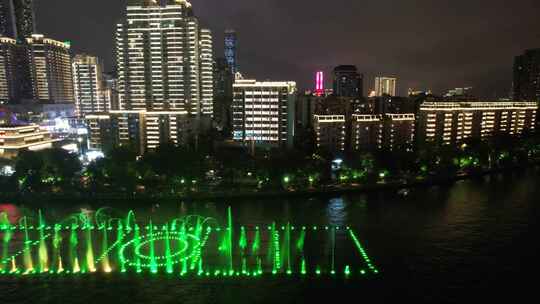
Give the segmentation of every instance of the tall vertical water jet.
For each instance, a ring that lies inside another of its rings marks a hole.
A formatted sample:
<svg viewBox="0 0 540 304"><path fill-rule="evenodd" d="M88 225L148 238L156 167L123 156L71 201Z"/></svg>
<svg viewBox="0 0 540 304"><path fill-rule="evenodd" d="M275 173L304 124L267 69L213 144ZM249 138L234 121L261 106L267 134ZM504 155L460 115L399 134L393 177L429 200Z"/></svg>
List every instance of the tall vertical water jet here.
<svg viewBox="0 0 540 304"><path fill-rule="evenodd" d="M86 260L86 264L88 271L92 272L96 272L95 264L93 247L92 232L93 227L92 227L90 223L89 222L86 226L85 232L86 238L86 254L85 256Z"/></svg>
<svg viewBox="0 0 540 304"><path fill-rule="evenodd" d="M291 228L290 223L287 223L284 239L283 246L285 247L283 251L286 256L287 268L287 273L290 274L292 273L291 262L291 253L290 249L291 237Z"/></svg>
<svg viewBox="0 0 540 304"><path fill-rule="evenodd" d="M9 244L12 238L12 232L10 228L9 221L7 221L7 216L6 218L6 222L2 221L4 223L0 224L3 225L5 229L3 232L4 233L2 241L2 253L0 265L0 272L2 271L6 271L8 262L9 262L8 256L9 250ZM5 214L2 215L6 216Z"/></svg>
<svg viewBox="0 0 540 304"><path fill-rule="evenodd" d="M63 272L63 267L61 259L61 246L62 242L61 229L61 225L57 224L54 227L54 234L52 242L53 250L53 258L52 265L57 265L57 269L56 270L58 273Z"/></svg>
<svg viewBox="0 0 540 304"><path fill-rule="evenodd" d="M173 273L173 263L171 255L171 251L170 240L169 241L170 236L169 232L169 228L168 224L166 224L165 231L165 251L166 267L166 271L169 275Z"/></svg>
<svg viewBox="0 0 540 304"><path fill-rule="evenodd" d="M178 246L181 248L186 245L189 246L186 239L186 226L185 222L181 222L183 223L179 226L179 234L180 234ZM183 253L187 251L183 251L179 258L181 262L181 275L185 275L186 274L188 270L187 261L187 257L185 253Z"/></svg>
<svg viewBox="0 0 540 304"><path fill-rule="evenodd" d="M335 227L332 227L331 232L332 251L331 254L331 274L335 274L335 259L336 241L336 231Z"/></svg>
<svg viewBox="0 0 540 304"><path fill-rule="evenodd" d="M258 226L256 229L254 238L252 246L252 254L255 256L259 256L260 244L261 241L260 230Z"/></svg>
<svg viewBox="0 0 540 304"><path fill-rule="evenodd" d="M241 227L239 243L239 248L241 249L242 253L242 255L247 247L247 237L245 228L243 226Z"/></svg>
<svg viewBox="0 0 540 304"><path fill-rule="evenodd" d="M121 272L125 272L127 271L126 266L126 262L122 249L120 245L122 242L124 238L124 229L121 221L118 224L115 244L117 244L117 257Z"/></svg>
<svg viewBox="0 0 540 304"><path fill-rule="evenodd" d="M227 220L228 226L228 249L229 269L229 273L230 275L234 274L233 255L233 235L232 214L232 210L230 206L228 208L228 222Z"/></svg>
<svg viewBox="0 0 540 304"><path fill-rule="evenodd" d="M158 269L158 266L156 260L155 252L155 248L154 233L153 232L154 228L151 220L150 222L149 228L150 242L150 269L151 273L157 273Z"/></svg>
<svg viewBox="0 0 540 304"><path fill-rule="evenodd" d="M108 233L108 225L106 222L102 227L98 228L102 230L102 260L102 267L104 272L108 273L112 271L109 258L109 254Z"/></svg>
<svg viewBox="0 0 540 304"><path fill-rule="evenodd" d="M247 260L245 256L246 255L247 241L247 237L245 227L242 226L240 232L239 246L240 250L240 256L242 263L242 274L246 274L247 272Z"/></svg>
<svg viewBox="0 0 540 304"><path fill-rule="evenodd" d="M38 227L40 240L39 241L38 257L39 259L39 270L41 273L48 272L48 252L45 239L45 222L42 215L41 210L38 211L39 217L39 225Z"/></svg>
<svg viewBox="0 0 540 304"><path fill-rule="evenodd" d="M31 246L31 241L29 237L29 233L28 228L27 219L25 216L23 219L24 224L23 229L24 227L24 238L25 236L24 245L24 250L23 257L25 269L25 273L30 273L34 271L33 261L32 257Z"/></svg>
<svg viewBox="0 0 540 304"><path fill-rule="evenodd" d="M77 226L74 222L71 226L71 230L69 242L69 253L72 271L75 273L80 272L80 266L78 260L78 248L77 250L78 245Z"/></svg>
<svg viewBox="0 0 540 304"><path fill-rule="evenodd" d="M300 233L300 235L296 243L296 249L301 259L301 268L300 270L302 275L304 275L307 273L306 266L306 261L304 251L306 233L306 229L302 229Z"/></svg>
<svg viewBox="0 0 540 304"><path fill-rule="evenodd" d="M273 259L273 268L272 273L275 274L281 269L281 257L280 240L280 236L279 232L276 228L276 224L275 221L272 225L271 231L271 235L272 245L270 248L272 251L270 255Z"/></svg>
<svg viewBox="0 0 540 304"><path fill-rule="evenodd" d="M17 265L16 264L16 260L14 256L11 259L11 269L10 273L17 273L18 271Z"/></svg>
<svg viewBox="0 0 540 304"><path fill-rule="evenodd" d="M137 253L135 249L140 248L140 229L138 225L136 224L134 224L134 247L133 252L135 259L136 269L137 273L141 273L142 271L142 267L140 259L140 257Z"/></svg>

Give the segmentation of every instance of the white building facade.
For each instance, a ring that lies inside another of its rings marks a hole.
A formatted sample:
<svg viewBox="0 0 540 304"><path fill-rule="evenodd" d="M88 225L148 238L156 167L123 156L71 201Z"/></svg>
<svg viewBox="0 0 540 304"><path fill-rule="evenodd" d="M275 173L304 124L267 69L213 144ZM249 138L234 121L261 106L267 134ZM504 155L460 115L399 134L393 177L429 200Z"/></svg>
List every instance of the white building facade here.
<svg viewBox="0 0 540 304"><path fill-rule="evenodd" d="M259 82L255 80L251 80L237 79L233 85L233 102L232 106L233 118L233 139L244 144L263 145L275 147L291 147L293 142L294 130L294 112L297 87L295 82L288 81L282 82L275 82L269 81Z"/></svg>
<svg viewBox="0 0 540 304"><path fill-rule="evenodd" d="M77 114L82 117L87 114L98 112L106 112L110 110L110 104L109 95L107 91L103 77L103 68L102 64L97 57L80 54L74 57L72 66L75 97L75 102Z"/></svg>

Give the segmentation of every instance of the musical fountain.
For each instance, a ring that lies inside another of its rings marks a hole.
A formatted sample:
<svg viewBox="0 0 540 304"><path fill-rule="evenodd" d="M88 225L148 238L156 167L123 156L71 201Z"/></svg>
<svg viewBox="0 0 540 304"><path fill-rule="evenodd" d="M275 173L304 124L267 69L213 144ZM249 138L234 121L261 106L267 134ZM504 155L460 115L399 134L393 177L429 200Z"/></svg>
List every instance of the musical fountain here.
<svg viewBox="0 0 540 304"><path fill-rule="evenodd" d="M164 223L138 222L132 210L123 218L108 216L104 209L91 213L86 212L71 216L61 222L48 224L40 211L35 219L23 216L17 223L10 223L7 214L0 214L0 274L15 276L38 275L77 275L97 273L144 273L186 276L225 277L256 277L264 275L305 276L360 276L375 275L379 272L351 227L328 226L298 227L287 223L280 225L274 222L267 226L234 227L232 209L228 208L226 225L222 226L213 218L194 215L176 218Z"/></svg>

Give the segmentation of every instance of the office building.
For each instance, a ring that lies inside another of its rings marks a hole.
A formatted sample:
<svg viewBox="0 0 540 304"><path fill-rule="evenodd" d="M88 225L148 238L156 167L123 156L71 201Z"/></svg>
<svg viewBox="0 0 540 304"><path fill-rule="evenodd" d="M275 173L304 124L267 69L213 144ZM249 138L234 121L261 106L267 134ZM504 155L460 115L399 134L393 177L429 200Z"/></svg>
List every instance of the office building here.
<svg viewBox="0 0 540 304"><path fill-rule="evenodd" d="M514 135L520 134L526 130L534 130L538 106L536 102L465 102L467 101L445 102L429 101L422 104L419 111L417 136L420 143L453 144L457 144L468 139L486 139L493 135L502 133Z"/></svg>
<svg viewBox="0 0 540 304"><path fill-rule="evenodd" d="M340 97L350 97L357 98L363 96L363 75L359 73L356 66L350 65L342 65L335 68L333 72L334 79L333 86L333 92L335 96Z"/></svg>
<svg viewBox="0 0 540 304"><path fill-rule="evenodd" d="M237 79L233 86L233 139L238 142L248 145L253 145L285 148L292 146L294 133L294 118L295 116L296 82L273 82L269 81L259 82L255 80L251 80Z"/></svg>
<svg viewBox="0 0 540 304"><path fill-rule="evenodd" d="M230 69L233 75L239 72L238 67L237 43L238 43L236 31L232 30L225 31L224 46L224 52L225 58Z"/></svg>
<svg viewBox="0 0 540 304"><path fill-rule="evenodd" d="M514 68L513 95L515 101L540 101L540 49L532 49L527 51L522 55L515 57Z"/></svg>
<svg viewBox="0 0 540 304"><path fill-rule="evenodd" d="M388 77L376 77L375 80L375 96L397 96L397 80L396 78Z"/></svg>
<svg viewBox="0 0 540 304"><path fill-rule="evenodd" d="M322 149L333 152L343 152L346 148L346 119L345 115L314 115L314 128L316 139L316 145L318 149Z"/></svg>
<svg viewBox="0 0 540 304"><path fill-rule="evenodd" d="M105 80L103 77L103 66L101 62L97 57L83 54L79 54L74 57L72 66L75 97L75 102L77 113L80 117L84 117L85 114L100 112L106 112L110 110L110 97L107 90Z"/></svg>

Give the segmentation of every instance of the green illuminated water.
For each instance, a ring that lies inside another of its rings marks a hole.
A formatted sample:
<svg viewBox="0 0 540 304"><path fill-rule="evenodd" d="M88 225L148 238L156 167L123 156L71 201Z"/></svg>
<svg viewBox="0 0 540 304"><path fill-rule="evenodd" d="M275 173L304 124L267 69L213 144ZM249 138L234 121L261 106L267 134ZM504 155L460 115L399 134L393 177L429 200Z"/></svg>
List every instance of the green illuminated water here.
<svg viewBox="0 0 540 304"><path fill-rule="evenodd" d="M336 230L348 232L349 240L347 260L340 261L343 275L348 276L353 272L351 268L355 266L358 274L362 270L375 274L378 272L351 227L331 227L330 239L321 239L329 227L296 227L288 222L280 227L274 222L266 227L252 226L235 228L232 208L227 208L226 226L221 226L216 219L194 215L172 219L158 225L150 220L146 223L137 221L133 211L128 212L124 218L114 218L101 209L92 214L88 213L75 214L60 223L48 224L40 211L35 222L29 217L24 217L16 224L10 224L6 214L0 214L1 254L0 273L13 275L64 274L126 272L160 274L173 274L203 276L259 276L264 274L311 275L332 275L336 273ZM331 250L312 265L306 259L305 244L310 241L314 244L325 242L331 244ZM13 242L14 237L24 239L22 243ZM325 263L325 255L330 257L331 263Z"/></svg>

